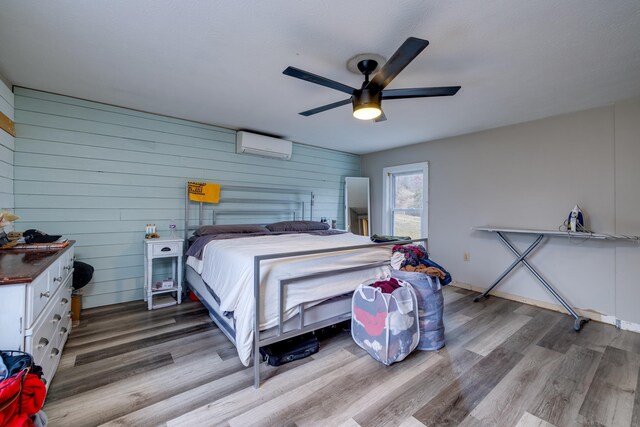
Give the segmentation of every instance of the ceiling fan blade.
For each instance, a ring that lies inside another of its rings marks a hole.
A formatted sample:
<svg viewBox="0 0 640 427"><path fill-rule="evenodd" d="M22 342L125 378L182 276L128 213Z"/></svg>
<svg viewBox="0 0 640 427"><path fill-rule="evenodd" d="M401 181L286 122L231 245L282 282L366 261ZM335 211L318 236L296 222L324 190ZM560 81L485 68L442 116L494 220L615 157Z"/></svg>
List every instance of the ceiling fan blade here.
<svg viewBox="0 0 640 427"><path fill-rule="evenodd" d="M348 98L348 99L336 102L319 107L309 110L301 112L298 114L305 116L309 116L335 108L351 103L351 98Z"/></svg>
<svg viewBox="0 0 640 427"><path fill-rule="evenodd" d="M353 94L354 88L318 75L293 67L289 66L283 72L283 74L313 83L330 88L346 93L350 95Z"/></svg>
<svg viewBox="0 0 640 427"><path fill-rule="evenodd" d="M450 96L455 95L461 87L459 86L451 86L447 87L438 87L416 88L394 89L382 91L382 99L395 99L416 98L427 97Z"/></svg>
<svg viewBox="0 0 640 427"><path fill-rule="evenodd" d="M366 88L376 90L382 90L423 50L428 46L429 41L413 37L409 37L396 51L384 65L373 77Z"/></svg>
<svg viewBox="0 0 640 427"><path fill-rule="evenodd" d="M385 121L387 120L385 113L381 109L381 115L374 119L374 121L375 123Z"/></svg>

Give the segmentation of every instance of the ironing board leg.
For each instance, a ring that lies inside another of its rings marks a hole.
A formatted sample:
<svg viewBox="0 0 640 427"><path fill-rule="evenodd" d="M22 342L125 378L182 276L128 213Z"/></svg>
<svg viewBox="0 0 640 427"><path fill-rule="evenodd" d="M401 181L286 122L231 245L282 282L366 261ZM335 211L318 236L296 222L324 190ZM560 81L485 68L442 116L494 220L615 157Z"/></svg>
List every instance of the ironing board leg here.
<svg viewBox="0 0 640 427"><path fill-rule="evenodd" d="M527 262L523 259L539 244L543 237L541 234L523 253L522 255L517 254L517 259L495 280L491 286L487 289L480 295L474 298L474 302L477 302L483 298L487 298L492 289L496 287L517 265L519 263L523 261ZM509 247L512 247L509 243L501 233L497 231L497 233L502 240L506 242Z"/></svg>
<svg viewBox="0 0 640 427"><path fill-rule="evenodd" d="M529 264L525 258L533 247L535 247L542 239L544 235L540 235L532 245L521 256L518 251L505 237L502 233L498 232L497 233L500 238L518 258L516 262L522 262L527 268L561 304L574 318L574 331L581 331L582 325L590 320L589 318L579 316L572 308L538 272ZM492 290L493 285L488 291ZM516 266L512 266L511 269Z"/></svg>

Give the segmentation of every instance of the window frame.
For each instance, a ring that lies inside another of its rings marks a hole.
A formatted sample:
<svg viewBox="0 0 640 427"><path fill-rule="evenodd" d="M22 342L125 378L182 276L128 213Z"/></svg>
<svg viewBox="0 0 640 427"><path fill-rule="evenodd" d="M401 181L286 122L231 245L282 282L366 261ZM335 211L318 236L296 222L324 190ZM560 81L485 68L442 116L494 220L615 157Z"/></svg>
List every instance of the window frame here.
<svg viewBox="0 0 640 427"><path fill-rule="evenodd" d="M415 211L419 208L393 208L392 203L394 199L394 193L393 177L400 175L405 175L413 173L422 173L423 177L423 195L421 219L420 225L421 227L421 236L411 236L414 238L428 238L428 206L429 202L428 189L428 162L415 163L403 165L393 166L383 168L383 234L390 235L393 233L393 211Z"/></svg>

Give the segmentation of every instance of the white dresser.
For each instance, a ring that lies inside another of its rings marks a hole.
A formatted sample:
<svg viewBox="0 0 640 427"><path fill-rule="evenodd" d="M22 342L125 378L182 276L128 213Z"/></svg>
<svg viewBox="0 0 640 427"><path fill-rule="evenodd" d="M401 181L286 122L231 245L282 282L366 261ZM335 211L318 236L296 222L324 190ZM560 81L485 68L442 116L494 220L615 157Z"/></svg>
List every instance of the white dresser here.
<svg viewBox="0 0 640 427"><path fill-rule="evenodd" d="M0 350L21 350L30 353L34 358L34 362L43 368L45 378L48 387L56 371L64 345L71 330L71 298L74 250L72 245L54 252L16 251L1 251L0 256Z"/></svg>

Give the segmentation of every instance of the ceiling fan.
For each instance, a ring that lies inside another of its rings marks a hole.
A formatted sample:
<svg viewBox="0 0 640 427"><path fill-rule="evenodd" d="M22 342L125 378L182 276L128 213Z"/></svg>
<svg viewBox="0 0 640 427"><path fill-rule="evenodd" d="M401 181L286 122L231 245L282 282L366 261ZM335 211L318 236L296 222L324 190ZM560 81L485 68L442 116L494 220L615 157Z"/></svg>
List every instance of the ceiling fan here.
<svg viewBox="0 0 640 427"><path fill-rule="evenodd" d="M360 90L327 78L290 66L284 70L283 74L343 92L349 94L350 98L298 113L304 116L309 116L348 104L352 103L354 117L363 120L373 119L377 122L386 120L381 104L383 99L396 99L447 96L455 95L461 87L457 86L393 89L385 90L385 88L400 72L428 46L429 41L413 37L409 37L370 80L370 74L376 70L378 62L372 59L364 59L357 63L358 70L364 75L365 79Z"/></svg>

